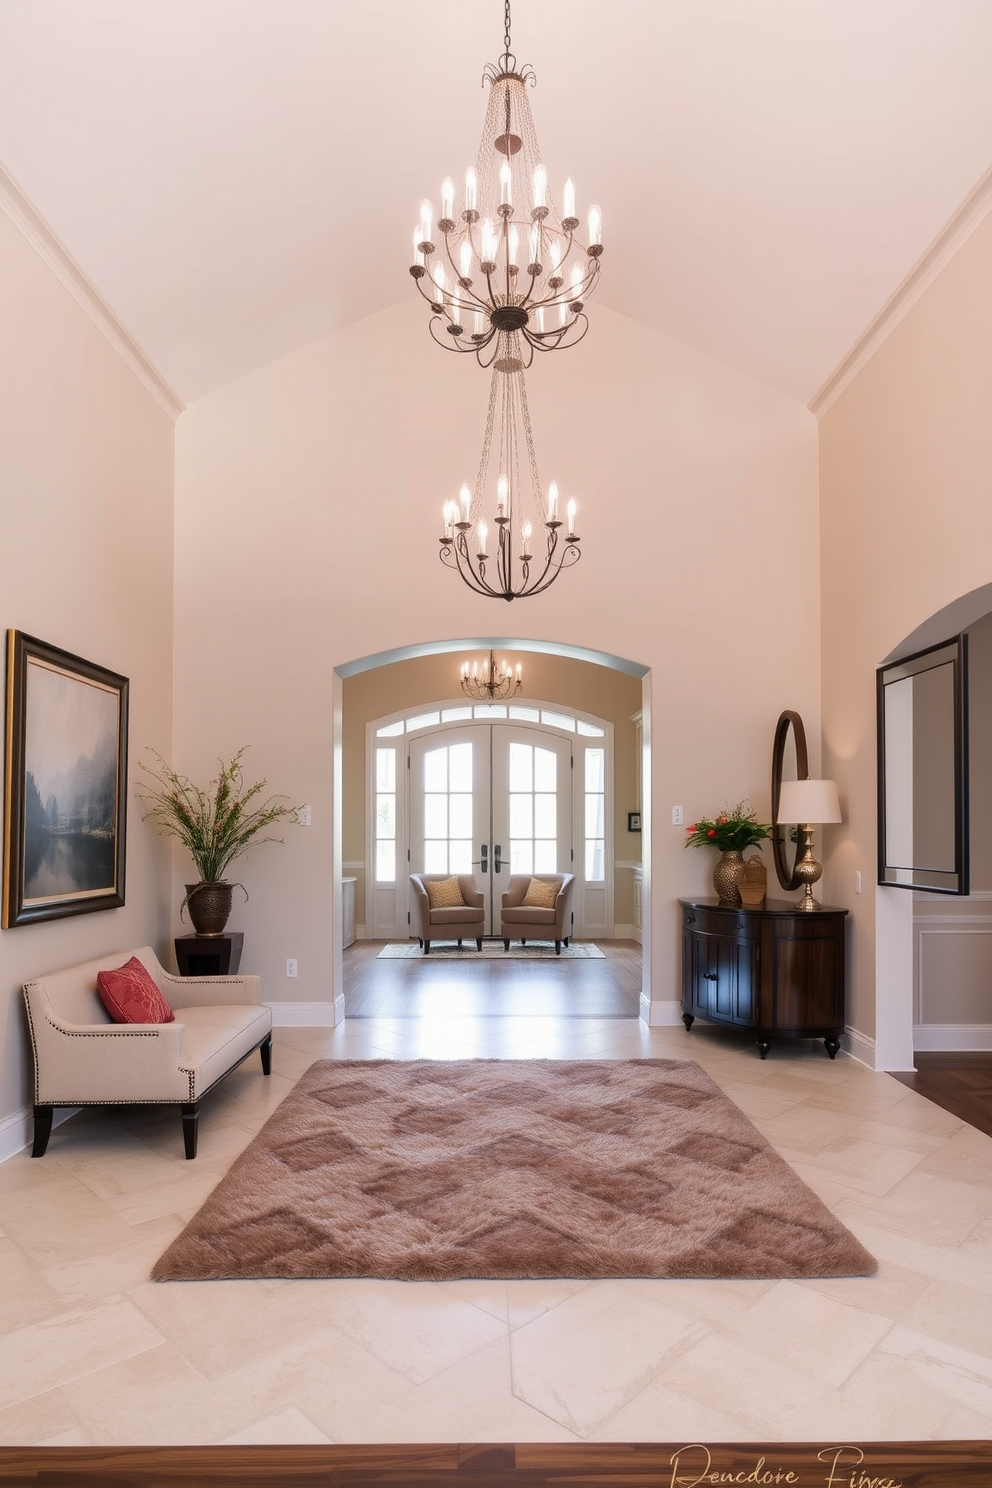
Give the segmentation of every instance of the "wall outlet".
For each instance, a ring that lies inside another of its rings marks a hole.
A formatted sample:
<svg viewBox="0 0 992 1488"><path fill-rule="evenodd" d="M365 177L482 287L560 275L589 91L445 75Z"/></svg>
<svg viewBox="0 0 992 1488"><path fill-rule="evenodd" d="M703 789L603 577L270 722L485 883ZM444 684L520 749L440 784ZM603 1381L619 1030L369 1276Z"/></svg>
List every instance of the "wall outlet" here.
<svg viewBox="0 0 992 1488"><path fill-rule="evenodd" d="M299 807L297 813L297 820L299 825L306 827L310 827L312 823L311 807L308 803Z"/></svg>
<svg viewBox="0 0 992 1488"><path fill-rule="evenodd" d="M683 825L683 808L682 804L672 805L672 825Z"/></svg>
<svg viewBox="0 0 992 1488"><path fill-rule="evenodd" d="M298 964L296 958L289 958L286 962L286 978L296 978L298 974Z"/></svg>
<svg viewBox="0 0 992 1488"><path fill-rule="evenodd" d="M861 870L856 870L854 876L854 886L856 894L861 894L862 890L862 879Z"/></svg>

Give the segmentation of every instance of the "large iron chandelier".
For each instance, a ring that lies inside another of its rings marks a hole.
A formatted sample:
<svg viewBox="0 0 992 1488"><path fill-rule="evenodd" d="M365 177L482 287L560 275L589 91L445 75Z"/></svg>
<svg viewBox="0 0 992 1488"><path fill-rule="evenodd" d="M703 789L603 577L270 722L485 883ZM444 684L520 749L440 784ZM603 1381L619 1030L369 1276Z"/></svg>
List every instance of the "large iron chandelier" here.
<svg viewBox="0 0 992 1488"><path fill-rule="evenodd" d="M481 672L478 661L471 664L467 661L462 664L460 679L461 688L464 693L478 701L500 701L519 694L522 688L522 666L518 663L514 674L510 669L509 663L503 662L503 670L498 670L494 650L490 649L487 662L483 662Z"/></svg>
<svg viewBox="0 0 992 1488"><path fill-rule="evenodd" d="M426 199L413 235L414 256L410 271L431 312L430 333L446 349L473 354L486 367L501 355L501 335L516 333L522 365L530 366L534 353L578 344L589 326L583 306L597 283L602 248L600 207L588 208L588 242L585 247L574 234L579 226L573 182L566 180L560 213L550 191L526 92L537 80L529 63L519 68L510 47L510 3L505 0L505 51L497 64L488 64L482 78L490 84L489 102L477 163L467 171L460 206L456 212L454 185L449 177L442 184L439 214Z"/></svg>
<svg viewBox="0 0 992 1488"><path fill-rule="evenodd" d="M550 586L563 568L571 566L580 558L579 538L575 531L576 502L567 501L565 523L559 513L560 499L557 484L552 481L545 496L541 488L526 396L519 331L498 334L498 351L494 360L482 453L474 491L463 483L459 499L445 502L439 554L443 563L457 570L464 582L477 593L506 600L538 594ZM493 444L497 453L497 473L494 494L489 486ZM492 528L483 514L487 492L495 497L492 507Z"/></svg>

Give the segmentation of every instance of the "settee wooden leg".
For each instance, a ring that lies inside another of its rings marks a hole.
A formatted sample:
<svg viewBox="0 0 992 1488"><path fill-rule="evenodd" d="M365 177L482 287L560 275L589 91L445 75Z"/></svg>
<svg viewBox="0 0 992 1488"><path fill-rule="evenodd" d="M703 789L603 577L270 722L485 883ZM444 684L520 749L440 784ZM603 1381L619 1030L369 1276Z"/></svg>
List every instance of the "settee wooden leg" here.
<svg viewBox="0 0 992 1488"><path fill-rule="evenodd" d="M197 1103L182 1104L182 1123L186 1158L190 1160L195 1158L197 1145L198 1123L201 1106Z"/></svg>
<svg viewBox="0 0 992 1488"><path fill-rule="evenodd" d="M561 940L555 940L555 950L556 956L560 956L561 952L562 942Z"/></svg>
<svg viewBox="0 0 992 1488"><path fill-rule="evenodd" d="M423 949L425 957L430 954L430 941L425 940L423 944Z"/></svg>
<svg viewBox="0 0 992 1488"><path fill-rule="evenodd" d="M482 951L482 937L477 937L476 942L477 951L480 952Z"/></svg>
<svg viewBox="0 0 992 1488"><path fill-rule="evenodd" d="M46 1151L52 1129L53 1119L53 1107L49 1105L36 1105L34 1107L34 1136L31 1157L41 1157Z"/></svg>
<svg viewBox="0 0 992 1488"><path fill-rule="evenodd" d="M510 942L509 938L503 938L504 952L508 952L510 948Z"/></svg>
<svg viewBox="0 0 992 1488"><path fill-rule="evenodd" d="M260 1047L260 1053L263 1075L269 1076L271 1072L272 1038L271 1033L263 1042Z"/></svg>

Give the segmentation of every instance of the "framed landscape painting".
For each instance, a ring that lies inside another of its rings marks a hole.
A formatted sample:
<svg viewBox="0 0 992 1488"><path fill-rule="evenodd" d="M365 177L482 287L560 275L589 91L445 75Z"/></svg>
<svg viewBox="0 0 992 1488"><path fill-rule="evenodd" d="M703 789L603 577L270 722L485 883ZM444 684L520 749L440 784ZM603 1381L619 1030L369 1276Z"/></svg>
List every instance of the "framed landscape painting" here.
<svg viewBox="0 0 992 1488"><path fill-rule="evenodd" d="M128 679L13 629L7 637L6 749L2 928L124 905Z"/></svg>

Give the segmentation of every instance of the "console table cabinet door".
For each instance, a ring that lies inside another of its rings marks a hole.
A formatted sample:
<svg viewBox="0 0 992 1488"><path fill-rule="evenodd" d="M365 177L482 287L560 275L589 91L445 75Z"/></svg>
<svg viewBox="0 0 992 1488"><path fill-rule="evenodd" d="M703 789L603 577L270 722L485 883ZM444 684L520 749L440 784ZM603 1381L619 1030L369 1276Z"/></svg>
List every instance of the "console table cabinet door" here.
<svg viewBox="0 0 992 1488"><path fill-rule="evenodd" d="M761 910L743 910L708 901L681 901L683 934L682 1010L687 1030L697 1016L754 1030L762 1057L766 1056L772 1037L822 1037L831 1058L836 1054L844 1024L844 933L846 910L822 909L810 914L789 903L771 903Z"/></svg>
<svg viewBox="0 0 992 1488"><path fill-rule="evenodd" d="M683 1003L696 1015L750 1027L756 1022L755 1004L759 984L760 946L751 939L728 933L713 933L686 925L683 935Z"/></svg>
<svg viewBox="0 0 992 1488"><path fill-rule="evenodd" d="M840 921L841 935L837 934L835 924L793 926L787 922L775 924L773 936L773 956L768 1023L773 1029L800 1034L807 1030L824 1033L844 1028L844 958L843 921Z"/></svg>

